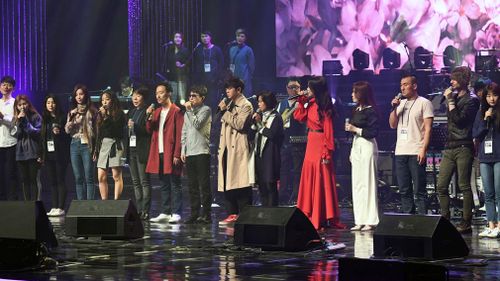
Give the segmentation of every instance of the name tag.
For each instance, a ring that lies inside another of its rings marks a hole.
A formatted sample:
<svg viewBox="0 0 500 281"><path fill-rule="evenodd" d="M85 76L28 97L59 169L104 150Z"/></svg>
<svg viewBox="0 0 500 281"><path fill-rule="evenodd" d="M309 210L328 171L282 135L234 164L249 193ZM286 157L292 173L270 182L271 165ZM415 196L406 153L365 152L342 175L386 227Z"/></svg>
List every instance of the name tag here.
<svg viewBox="0 0 500 281"><path fill-rule="evenodd" d="M50 152L54 152L55 150L55 145L53 140L48 140L47 143L47 151Z"/></svg>
<svg viewBox="0 0 500 281"><path fill-rule="evenodd" d="M211 72L211 65L209 63L205 63L207 64L204 64L204 71L207 72Z"/></svg>
<svg viewBox="0 0 500 281"><path fill-rule="evenodd" d="M230 64L230 70L234 75L235 69L235 64Z"/></svg>
<svg viewBox="0 0 500 281"><path fill-rule="evenodd" d="M404 141L408 140L408 133L409 133L407 128L402 128L400 131L399 138L400 140L404 140Z"/></svg>
<svg viewBox="0 0 500 281"><path fill-rule="evenodd" d="M485 140L484 144L484 148L485 154L492 154L493 152L493 140Z"/></svg>
<svg viewBox="0 0 500 281"><path fill-rule="evenodd" d="M136 137L137 136L134 135L130 136L130 140L129 145L131 147L136 147Z"/></svg>

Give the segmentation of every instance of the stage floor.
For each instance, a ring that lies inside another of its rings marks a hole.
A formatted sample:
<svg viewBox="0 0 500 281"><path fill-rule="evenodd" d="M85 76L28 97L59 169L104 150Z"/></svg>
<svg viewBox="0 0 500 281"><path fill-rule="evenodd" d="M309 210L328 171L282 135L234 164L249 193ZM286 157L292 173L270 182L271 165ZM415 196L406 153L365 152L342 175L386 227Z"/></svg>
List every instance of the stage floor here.
<svg viewBox="0 0 500 281"><path fill-rule="evenodd" d="M51 250L50 257L57 261L57 268L31 272L0 272L0 279L33 280L337 280L338 272L338 259L342 257L369 258L373 253L373 232L351 232L347 230L326 229L321 235L325 242L345 244L346 248L339 250L319 249L301 252L263 251L259 249L237 247L233 245L233 227L219 227L217 221L224 218L226 212L221 208L213 208L213 221L212 225L160 224L145 223L145 234L143 238L130 241L115 241L95 239L80 239L68 237L64 234L65 218L50 218L60 246ZM449 271L450 280L496 280L500 274L500 265L499 259L500 239L478 239L477 234L482 226L476 225L472 234L463 236L472 251L467 259L433 263L444 264ZM341 219L350 227L353 222L352 210L343 207ZM154 198L153 213L155 215L159 193L156 189L153 193ZM131 198L130 188L127 186L124 198ZM189 211L186 207L183 218L188 218ZM49 199L48 193L42 197Z"/></svg>

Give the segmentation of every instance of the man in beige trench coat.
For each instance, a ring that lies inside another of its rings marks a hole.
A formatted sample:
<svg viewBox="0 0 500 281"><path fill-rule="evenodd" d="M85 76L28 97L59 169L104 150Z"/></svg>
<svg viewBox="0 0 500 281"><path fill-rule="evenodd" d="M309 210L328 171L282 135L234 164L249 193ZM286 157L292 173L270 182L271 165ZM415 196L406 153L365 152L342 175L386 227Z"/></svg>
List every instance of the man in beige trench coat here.
<svg viewBox="0 0 500 281"><path fill-rule="evenodd" d="M220 102L218 106L222 114L221 121L221 128L220 141L218 155L218 192L224 192L226 202L226 206L229 217L219 222L219 225L225 225L233 223L237 220L239 214L244 207L252 203L252 186L255 182L254 162L252 150L252 145L247 134L250 130L253 107L243 94L244 84L242 80L237 78L231 78L225 84L227 99Z"/></svg>

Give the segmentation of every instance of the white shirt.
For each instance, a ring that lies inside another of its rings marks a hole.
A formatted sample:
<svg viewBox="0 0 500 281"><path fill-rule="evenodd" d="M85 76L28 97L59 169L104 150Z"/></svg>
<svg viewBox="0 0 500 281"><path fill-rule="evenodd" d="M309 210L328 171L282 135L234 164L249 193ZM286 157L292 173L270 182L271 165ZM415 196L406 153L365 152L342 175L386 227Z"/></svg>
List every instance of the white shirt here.
<svg viewBox="0 0 500 281"><path fill-rule="evenodd" d="M0 111L4 116L2 120L0 120L0 148L5 148L15 146L18 140L10 134L11 128L11 122L13 118L14 112L14 103L15 99L11 96L8 100L4 100L2 96L0 99Z"/></svg>
<svg viewBox="0 0 500 281"><path fill-rule="evenodd" d="M395 152L395 155L417 155L424 144L424 135L425 131L424 124L424 119L434 117L432 103L425 98L419 96L415 99L410 101L406 99L401 102L397 108L398 121L397 132L397 140ZM402 138L402 131L405 130L406 137Z"/></svg>
<svg viewBox="0 0 500 281"><path fill-rule="evenodd" d="M163 130L166 118L168 114L169 110L169 108L162 108L160 115L159 126L159 137L158 146L159 152L160 154L164 152L164 143Z"/></svg>

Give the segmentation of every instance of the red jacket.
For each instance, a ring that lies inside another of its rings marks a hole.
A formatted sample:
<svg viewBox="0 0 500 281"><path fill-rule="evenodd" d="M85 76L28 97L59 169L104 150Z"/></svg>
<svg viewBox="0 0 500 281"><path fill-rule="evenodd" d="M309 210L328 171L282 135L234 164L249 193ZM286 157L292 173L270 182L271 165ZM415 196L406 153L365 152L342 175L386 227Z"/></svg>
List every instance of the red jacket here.
<svg viewBox="0 0 500 281"><path fill-rule="evenodd" d="M183 123L183 115L179 108L174 104L172 104L168 112L163 129L163 143L164 147L163 158L164 161L163 174L170 174L181 175L182 169L182 165L173 166L173 158L175 157L180 159L181 155L181 135ZM161 106L154 111L152 120L147 120L146 127L147 131L152 134L151 143L148 160L146 168L146 173L159 174L159 151L158 147L159 137L159 121L162 108Z"/></svg>

